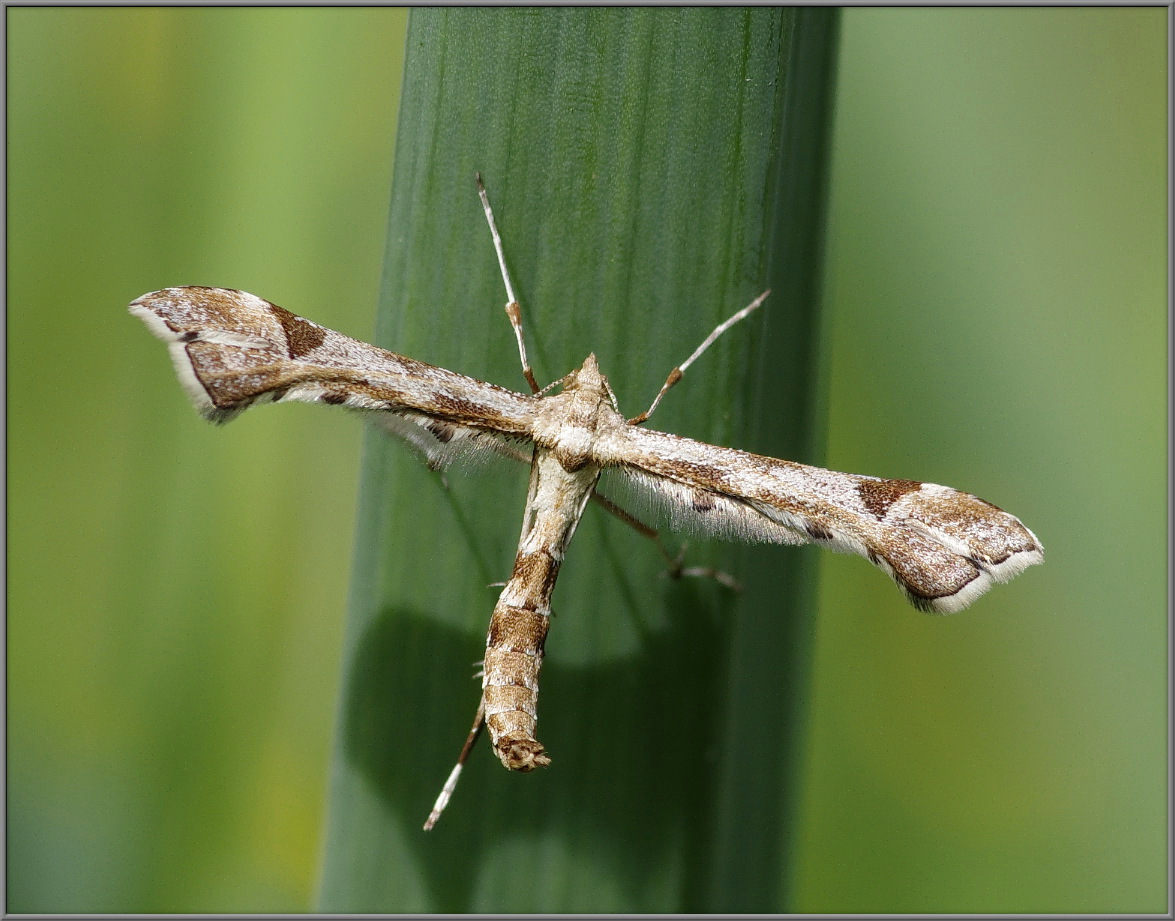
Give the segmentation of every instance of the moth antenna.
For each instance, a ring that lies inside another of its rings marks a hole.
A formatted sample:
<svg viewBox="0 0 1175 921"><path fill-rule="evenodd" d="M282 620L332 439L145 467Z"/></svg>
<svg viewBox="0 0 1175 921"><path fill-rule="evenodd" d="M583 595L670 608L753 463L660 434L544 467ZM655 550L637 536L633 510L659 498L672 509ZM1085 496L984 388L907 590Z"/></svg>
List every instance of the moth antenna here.
<svg viewBox="0 0 1175 921"><path fill-rule="evenodd" d="M527 357L523 333L520 307L507 269L502 242L481 176L479 171L475 175L480 200L489 226L501 273L508 297L505 309L516 337L523 373L534 395L539 394L540 390Z"/></svg>

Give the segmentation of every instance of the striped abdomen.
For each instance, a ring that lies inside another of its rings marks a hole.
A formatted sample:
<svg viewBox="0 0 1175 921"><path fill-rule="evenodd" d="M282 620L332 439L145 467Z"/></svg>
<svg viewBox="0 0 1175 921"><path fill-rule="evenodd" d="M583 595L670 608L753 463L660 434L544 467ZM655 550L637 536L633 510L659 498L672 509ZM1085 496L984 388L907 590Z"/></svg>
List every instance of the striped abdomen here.
<svg viewBox="0 0 1175 921"><path fill-rule="evenodd" d="M554 456L540 449L533 463L526 512L513 572L492 613L484 663L483 692L486 723L495 752L507 769L526 772L551 761L535 737L538 679L550 617L550 600L566 548L600 472L598 467L586 467L569 473Z"/></svg>

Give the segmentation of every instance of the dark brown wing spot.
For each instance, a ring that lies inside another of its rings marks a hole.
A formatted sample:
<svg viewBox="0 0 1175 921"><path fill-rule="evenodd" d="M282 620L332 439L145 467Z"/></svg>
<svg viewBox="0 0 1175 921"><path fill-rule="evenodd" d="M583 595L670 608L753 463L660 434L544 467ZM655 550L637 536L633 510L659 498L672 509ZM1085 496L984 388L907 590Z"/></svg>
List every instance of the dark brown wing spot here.
<svg viewBox="0 0 1175 921"><path fill-rule="evenodd" d="M828 529L822 525L814 523L807 523L805 526L805 531L812 540L817 541L828 541L833 539L833 533Z"/></svg>
<svg viewBox="0 0 1175 921"><path fill-rule="evenodd" d="M347 394L340 391L326 391L321 398L324 403L332 405L339 405L345 403L347 399Z"/></svg>
<svg viewBox="0 0 1175 921"><path fill-rule="evenodd" d="M707 493L694 490L692 497L692 507L696 512L703 513L712 511L716 506L716 502L713 496Z"/></svg>
<svg viewBox="0 0 1175 921"><path fill-rule="evenodd" d="M494 415L493 411L485 405L466 400L441 393L433 394L432 400L441 411L469 420L479 420Z"/></svg>
<svg viewBox="0 0 1175 921"><path fill-rule="evenodd" d="M976 567L973 573L957 585L941 587L928 587L916 586L907 580L901 578L900 583L913 606L920 611L931 613L935 612L935 603L941 599L955 596L982 574L981 568Z"/></svg>
<svg viewBox="0 0 1175 921"><path fill-rule="evenodd" d="M893 479L863 479L857 485L857 490L867 510L879 520L885 517L888 511L897 500L908 493L919 490L923 484L916 481Z"/></svg>
<svg viewBox="0 0 1175 921"><path fill-rule="evenodd" d="M717 485L722 485L725 481L725 474L721 469L705 464L690 462L683 462L679 465L688 467L693 475L698 479Z"/></svg>
<svg viewBox="0 0 1175 921"><path fill-rule="evenodd" d="M314 350L324 342L326 334L325 330L294 314L276 305L270 304L270 309L281 324L287 340L289 356L292 360L298 358Z"/></svg>
<svg viewBox="0 0 1175 921"><path fill-rule="evenodd" d="M451 441L455 433L455 429L451 426L438 421L431 421L426 423L425 427L440 443L445 444Z"/></svg>

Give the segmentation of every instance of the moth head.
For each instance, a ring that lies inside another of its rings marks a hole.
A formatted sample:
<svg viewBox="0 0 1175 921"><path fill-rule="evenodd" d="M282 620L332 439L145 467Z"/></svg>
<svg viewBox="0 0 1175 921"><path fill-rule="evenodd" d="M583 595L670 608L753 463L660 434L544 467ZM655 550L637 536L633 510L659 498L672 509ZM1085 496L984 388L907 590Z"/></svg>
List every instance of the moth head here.
<svg viewBox="0 0 1175 921"><path fill-rule="evenodd" d="M603 391L605 384L605 380L599 369L594 353L588 355L580 369L572 372L565 378L564 391L578 390L585 391Z"/></svg>

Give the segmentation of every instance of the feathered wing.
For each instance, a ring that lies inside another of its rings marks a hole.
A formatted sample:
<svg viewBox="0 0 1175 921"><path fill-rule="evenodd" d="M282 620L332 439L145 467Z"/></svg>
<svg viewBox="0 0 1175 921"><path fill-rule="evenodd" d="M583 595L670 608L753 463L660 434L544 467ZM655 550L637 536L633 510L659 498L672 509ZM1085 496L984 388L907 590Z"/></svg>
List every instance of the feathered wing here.
<svg viewBox="0 0 1175 921"><path fill-rule="evenodd" d="M944 613L961 610L995 583L1004 582L1044 559L1041 544L1017 518L974 496L934 484L844 474L711 445L622 423L593 432L591 462L614 468L667 513L672 526L727 538L784 543L812 543L864 556L888 574L918 608ZM423 454L434 469L458 457L491 450L522 460L520 448L533 439L540 400L356 341L304 319L252 294L224 288L178 287L143 295L129 306L169 347L179 378L199 410L212 421L224 422L255 403L286 401L320 402L368 411L379 425Z"/></svg>
<svg viewBox="0 0 1175 921"><path fill-rule="evenodd" d="M457 457L485 450L511 450L502 440L529 440L535 402L534 398L390 352L331 331L254 295L232 289L176 286L144 295L130 304L130 312L141 318L156 336L167 343L180 381L203 416L221 424L255 403L295 401L325 403L374 412L373 421L423 454L431 467L440 467Z"/></svg>
<svg viewBox="0 0 1175 921"><path fill-rule="evenodd" d="M612 429L600 442L600 456L666 512L672 526L728 538L794 544L813 542L837 551L861 554L889 575L917 608L938 613L961 611L994 584L1008 581L1029 566L1043 561L1043 548L1032 532L1013 516L975 496L935 484L845 474L719 447L631 425Z"/></svg>

